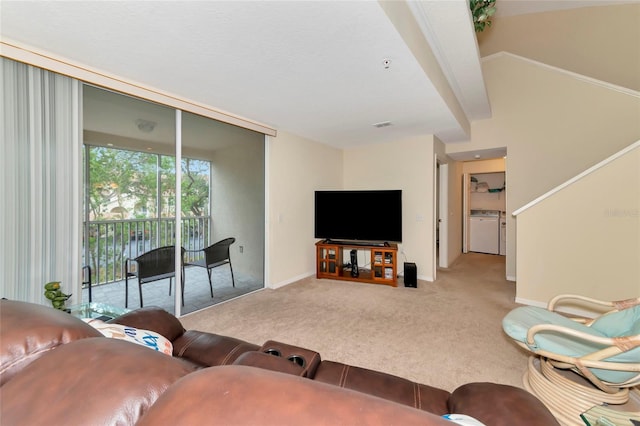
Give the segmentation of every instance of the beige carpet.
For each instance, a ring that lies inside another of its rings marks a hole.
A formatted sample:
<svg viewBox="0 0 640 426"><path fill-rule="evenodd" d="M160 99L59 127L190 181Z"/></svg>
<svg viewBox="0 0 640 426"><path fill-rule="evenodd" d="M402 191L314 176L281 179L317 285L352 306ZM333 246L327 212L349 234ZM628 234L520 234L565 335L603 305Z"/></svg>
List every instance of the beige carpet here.
<svg viewBox="0 0 640 426"><path fill-rule="evenodd" d="M515 285L505 280L504 257L471 253L462 256L449 270L439 270L436 283L419 281L417 289L309 278L275 290L267 289L181 317L184 327L231 336L258 344L272 339L318 351L324 359L382 371L451 391L462 384L475 381L485 381L522 386L522 375L525 370L527 355L507 338L502 331L501 320L514 307Z"/></svg>

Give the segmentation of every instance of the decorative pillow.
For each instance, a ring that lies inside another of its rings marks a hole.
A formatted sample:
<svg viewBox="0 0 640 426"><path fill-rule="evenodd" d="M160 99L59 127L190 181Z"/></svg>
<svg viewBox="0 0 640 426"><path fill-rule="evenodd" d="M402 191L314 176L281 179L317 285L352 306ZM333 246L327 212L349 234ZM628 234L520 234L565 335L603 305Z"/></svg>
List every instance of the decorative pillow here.
<svg viewBox="0 0 640 426"><path fill-rule="evenodd" d="M485 426L485 424L470 416L461 414L446 414L441 417L455 423L464 426Z"/></svg>
<svg viewBox="0 0 640 426"><path fill-rule="evenodd" d="M608 337L616 337L636 335L640 333L640 305L637 305L621 311L613 311L602 316L595 320L591 326L591 328L596 329Z"/></svg>
<svg viewBox="0 0 640 426"><path fill-rule="evenodd" d="M142 345L170 356L172 356L173 348L171 342L163 336L153 331L138 329L120 324L106 323L100 320L91 318L82 319L97 330L106 337L120 339Z"/></svg>

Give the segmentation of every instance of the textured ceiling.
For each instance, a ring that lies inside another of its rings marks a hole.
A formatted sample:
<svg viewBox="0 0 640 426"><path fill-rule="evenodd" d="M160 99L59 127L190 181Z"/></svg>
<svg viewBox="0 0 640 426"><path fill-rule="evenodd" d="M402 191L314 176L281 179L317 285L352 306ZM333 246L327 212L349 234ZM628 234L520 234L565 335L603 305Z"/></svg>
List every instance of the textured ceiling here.
<svg viewBox="0 0 640 426"><path fill-rule="evenodd" d="M378 2L371 1L247 2L92 2L24 2L2 1L1 37L134 81L314 140L340 147L388 141L425 134L435 134L446 141L466 140L468 136L441 94ZM474 65L467 72L453 60L446 71L458 66L457 85L464 87L465 74L481 85L479 106L488 116L488 103L481 78L477 48L465 0L455 0L439 8L445 19L461 15L465 18L447 28L437 39L445 43L454 40L458 47L451 52L467 52ZM377 128L374 123L390 121L392 126Z"/></svg>

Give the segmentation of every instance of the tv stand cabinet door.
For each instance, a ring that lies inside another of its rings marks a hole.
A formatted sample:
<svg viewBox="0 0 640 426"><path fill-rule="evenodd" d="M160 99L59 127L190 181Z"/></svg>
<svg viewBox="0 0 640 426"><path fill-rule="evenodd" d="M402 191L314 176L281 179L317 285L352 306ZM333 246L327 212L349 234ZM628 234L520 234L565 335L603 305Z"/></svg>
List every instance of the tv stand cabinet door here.
<svg viewBox="0 0 640 426"><path fill-rule="evenodd" d="M372 248L371 251L372 278L374 281L394 286L397 286L397 248L393 247L388 248Z"/></svg>
<svg viewBox="0 0 640 426"><path fill-rule="evenodd" d="M335 278L339 276L342 268L342 250L339 245L317 244L317 278Z"/></svg>

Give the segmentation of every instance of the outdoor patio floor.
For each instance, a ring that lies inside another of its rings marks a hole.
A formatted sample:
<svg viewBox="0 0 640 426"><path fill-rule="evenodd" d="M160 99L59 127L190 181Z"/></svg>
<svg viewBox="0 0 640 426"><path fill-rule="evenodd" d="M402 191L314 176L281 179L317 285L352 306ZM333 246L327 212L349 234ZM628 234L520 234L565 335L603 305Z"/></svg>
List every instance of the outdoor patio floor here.
<svg viewBox="0 0 640 426"><path fill-rule="evenodd" d="M212 269L213 298L211 298L206 269L198 267L185 267L185 280L184 305L182 309L182 314L190 313L240 296L264 288L263 282L234 271L235 287L232 286L230 271L228 265ZM175 305L175 279L173 280L171 295L169 295L169 279L142 284L143 301L145 307L158 306L173 314ZM103 303L113 306L124 308L125 302L125 280L112 283L92 286L92 302ZM140 307L138 284L137 277L129 278L129 298L128 309L135 309ZM89 301L87 288L84 288L81 301L85 303Z"/></svg>

